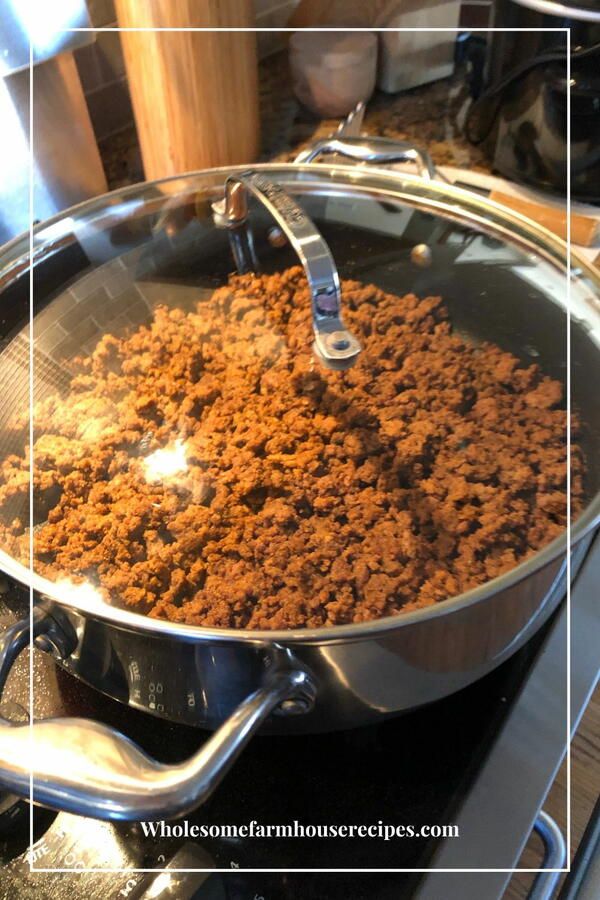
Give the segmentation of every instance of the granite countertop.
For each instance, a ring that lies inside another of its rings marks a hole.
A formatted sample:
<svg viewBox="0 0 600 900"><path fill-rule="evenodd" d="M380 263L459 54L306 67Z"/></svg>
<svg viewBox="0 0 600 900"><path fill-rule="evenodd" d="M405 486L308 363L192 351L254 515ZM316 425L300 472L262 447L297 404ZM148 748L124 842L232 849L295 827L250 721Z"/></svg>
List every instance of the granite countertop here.
<svg viewBox="0 0 600 900"><path fill-rule="evenodd" d="M481 150L470 145L462 135L460 126L469 98L463 70L458 70L453 76L396 94L388 94L377 90L369 100L362 128L363 133L408 141L429 151L435 163L490 171L489 165ZM339 125L340 119L319 119L303 108L293 95L285 54L271 59L268 69L263 69L261 80L261 116L263 132L263 159L285 160L292 159L301 148L317 139L332 135Z"/></svg>
<svg viewBox="0 0 600 900"><path fill-rule="evenodd" d="M459 70L451 77L392 95L377 90L369 101L363 125L363 132L411 142L428 150L436 164L490 171L490 166L484 154L479 148L471 146L462 135L460 126L468 100L468 91L464 73ZM285 161L293 159L301 148L315 140L333 134L340 123L338 119L321 120L302 107L293 94L286 53L280 52L262 61L259 67L261 135L262 139L261 161ZM131 127L104 140L100 148L110 190L143 180L143 169L135 128Z"/></svg>
<svg viewBox="0 0 600 900"><path fill-rule="evenodd" d="M377 90L368 102L362 129L363 133L407 141L428 151L435 164L467 169L490 174L493 166L481 148L470 144L463 135L462 126L470 101L467 77L464 68L457 68L453 76L392 95ZM321 120L304 108L294 96L286 51L281 51L259 62L259 90L261 133L261 150L259 161L292 161L302 148L320 138L332 136L341 122L337 119ZM133 126L104 140L99 146L110 190L145 180L136 130ZM600 255L587 257L600 267Z"/></svg>

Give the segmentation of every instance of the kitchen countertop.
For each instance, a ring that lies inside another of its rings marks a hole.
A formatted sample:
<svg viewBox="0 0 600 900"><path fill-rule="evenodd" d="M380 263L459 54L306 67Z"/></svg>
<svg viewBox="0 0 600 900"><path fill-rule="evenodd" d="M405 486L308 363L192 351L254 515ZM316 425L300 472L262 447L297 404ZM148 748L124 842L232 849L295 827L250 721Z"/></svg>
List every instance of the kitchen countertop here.
<svg viewBox="0 0 600 900"><path fill-rule="evenodd" d="M462 127L470 101L468 83L464 67L458 67L452 76L396 94L388 94L377 90L369 100L362 128L363 133L407 141L428 151L436 165L492 174L494 169L481 147L471 145L462 134ZM286 51L279 51L259 63L259 92L261 131L261 146L260 161L292 161L302 148L320 138L331 136L339 125L340 119L319 119L300 104L293 93ZM110 190L145 180L135 127L131 127L100 142L100 150ZM600 256L592 255L587 257L599 266Z"/></svg>
<svg viewBox="0 0 600 900"><path fill-rule="evenodd" d="M468 101L468 90L463 71L459 70L451 77L396 94L388 94L377 90L369 100L362 129L363 133L413 142L429 151L435 163L491 171L482 151L468 143L462 135L460 126ZM303 146L317 139L332 135L339 124L339 119L319 119L300 105L293 95L285 53L265 61L261 75L261 117L263 128L263 159L291 160Z"/></svg>
<svg viewBox="0 0 600 900"><path fill-rule="evenodd" d="M436 164L468 168L490 173L491 169L482 150L469 144L461 133L461 125L468 100L468 91L463 72L459 71L451 77L392 95L377 90L369 101L363 125L363 132L411 142L428 150ZM292 159L301 148L315 139L331 135L340 123L338 119L321 120L302 107L293 95L286 53L280 52L260 62L260 105L262 136L261 160L287 161ZM135 128L129 128L101 141L100 148L110 190L143 180L143 170Z"/></svg>

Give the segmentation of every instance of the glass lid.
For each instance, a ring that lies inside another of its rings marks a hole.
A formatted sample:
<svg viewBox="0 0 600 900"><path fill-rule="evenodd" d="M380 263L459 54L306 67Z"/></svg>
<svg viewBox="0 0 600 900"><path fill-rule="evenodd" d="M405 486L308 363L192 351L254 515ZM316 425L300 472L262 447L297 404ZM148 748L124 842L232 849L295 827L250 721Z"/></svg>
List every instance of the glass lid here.
<svg viewBox="0 0 600 900"><path fill-rule="evenodd" d="M201 173L121 191L83 205L37 228L34 235L34 319L30 330L28 241L18 239L0 253L2 351L0 355L0 563L17 577L29 567L67 602L100 609L105 604L181 624L256 630L310 629L369 621L434 606L508 573L519 573L564 545L567 516L567 287L571 306L571 499L574 530L590 527L598 513L600 413L594 391L599 369L599 287L592 270L577 268L568 286L562 242L473 194L407 175L347 166L272 166ZM30 419L30 362L34 405Z"/></svg>

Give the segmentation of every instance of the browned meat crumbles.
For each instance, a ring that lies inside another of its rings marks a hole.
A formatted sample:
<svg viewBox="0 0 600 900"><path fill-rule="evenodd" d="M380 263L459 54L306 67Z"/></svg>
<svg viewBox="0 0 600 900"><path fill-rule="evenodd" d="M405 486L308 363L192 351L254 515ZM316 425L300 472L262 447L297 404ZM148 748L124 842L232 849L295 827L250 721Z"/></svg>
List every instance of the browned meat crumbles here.
<svg viewBox="0 0 600 900"><path fill-rule="evenodd" d="M151 324L124 340L107 335L73 378L69 397L48 399L37 409L34 483L41 525L35 531L36 568L51 578L89 579L115 604L126 604L149 615L192 624L261 629L313 627L362 621L434 604L501 574L560 534L566 523L566 423L561 386L492 344L475 347L453 334L440 297L394 296L349 280L343 283L344 313L365 348L356 366L345 373L324 371L312 358L309 293L301 268L270 276L234 276L194 313L158 308ZM0 516L15 493L28 490L27 454L4 461ZM28 537L23 523L5 518L0 526L1 546L17 555ZM572 446L573 511L581 507L583 464L578 446Z"/></svg>

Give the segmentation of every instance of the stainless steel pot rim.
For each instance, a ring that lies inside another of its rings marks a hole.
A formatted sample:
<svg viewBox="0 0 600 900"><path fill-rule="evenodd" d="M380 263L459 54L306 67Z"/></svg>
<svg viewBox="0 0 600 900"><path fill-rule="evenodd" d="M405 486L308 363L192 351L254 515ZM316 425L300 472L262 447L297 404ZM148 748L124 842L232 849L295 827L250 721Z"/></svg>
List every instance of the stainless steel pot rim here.
<svg viewBox="0 0 600 900"><path fill-rule="evenodd" d="M440 181L426 180L412 173L393 171L375 166L335 165L320 162L307 164L289 163L258 163L251 166L235 166L198 170L150 182L143 182L113 191L74 206L33 228L34 245L33 258L42 258L75 238L69 229L73 218L84 212L105 215L118 209L108 201L128 201L147 191L149 185L159 186L221 175L224 181L229 174L251 169L294 176L294 184L301 192L322 191L327 184L322 178L325 171L332 180L331 188L359 189L377 195L383 188L394 194L395 199L423 208L431 214L440 214L512 241L518 246L543 257L557 268L566 270L569 260L568 246L562 239L530 219L474 192ZM0 288L8 285L27 270L29 263L29 234L23 234L0 248ZM596 284L596 294L589 306L598 323L595 338L600 350L600 272L575 251L571 250L570 257L572 281L582 277ZM35 247L35 237L52 230L52 238ZM296 177L300 174L318 174L320 181L310 182ZM63 232L57 235L55 227L63 221L69 223ZM120 211L123 216L135 211L131 207ZM87 224L92 226L94 220L90 219Z"/></svg>
<svg viewBox="0 0 600 900"><path fill-rule="evenodd" d="M338 186L345 183L349 188L368 187L367 181L379 180L393 190L397 199L405 200L416 207L427 205L432 212L444 213L455 219L464 219L484 229L487 223L489 231L498 230L504 237L509 236L518 244L529 237L529 249L542 255L555 264L567 268L570 250L564 240L527 217L477 193L438 180L426 180L415 174L372 166L344 165L316 162L312 163L261 163L196 170L150 182L140 182L79 203L35 226L32 232L33 239L63 221L67 222L85 211L106 214L112 207L107 201L132 199L148 190L149 185L161 186L211 176L222 176L224 181L229 174L255 170L292 175L318 173L320 177L326 171ZM0 247L0 285L10 282L10 271L16 267L21 274L27 263L29 256L29 234L25 233ZM571 249L570 258L572 279L583 275L595 283L598 290L597 314L600 320L600 272L575 251ZM295 178L295 185L306 190L318 186ZM47 242L59 246L68 232L68 226L60 236ZM34 247L33 256L44 253L46 245ZM484 217L491 213L493 218L491 224ZM427 194L433 195L429 203L424 199ZM17 253L7 264L3 260ZM318 185L321 189L325 182L319 181ZM401 185L406 192L398 190Z"/></svg>
<svg viewBox="0 0 600 900"><path fill-rule="evenodd" d="M372 177L386 181L392 188L404 183L413 188L410 193L410 199L416 206L420 192L432 192L442 198L463 201L468 208L452 207L456 213L464 213L468 219L470 207L485 211L491 211L494 216L508 225L518 225L528 232L533 240L540 239L552 246L566 268L568 249L566 242L542 226L515 211L472 191L439 180L426 180L413 173L387 169L372 165L368 166L333 164L323 162L305 163L281 163L265 162L242 165L217 167L186 172L149 182L140 182L108 192L98 197L87 200L68 208L35 226L32 231L33 238L64 220L72 219L86 210L101 212L107 212L107 201L132 198L148 189L149 184L159 186L208 176L222 175L224 181L228 174L245 172L250 169L278 173L318 173L329 172L330 177L346 179L349 186L358 186L359 181L367 181ZM600 285L600 273L582 257L572 250L571 257L577 268ZM0 247L0 258L29 243L29 235L26 231ZM574 264L571 273L576 274Z"/></svg>
<svg viewBox="0 0 600 900"><path fill-rule="evenodd" d="M468 591L428 607L364 622L293 630L258 630L223 628L209 628L204 626L175 623L165 619L154 618L103 602L67 599L61 586L30 570L0 549L0 570L30 588L32 592L47 598L72 611L106 620L127 630L142 631L159 636L194 642L201 641L222 641L267 644L293 644L330 643L381 636L400 628L451 614L477 603L494 594L512 587L532 574L565 554L567 547L566 531L551 543L507 572ZM571 547L600 521L600 494L571 528Z"/></svg>
<svg viewBox="0 0 600 900"><path fill-rule="evenodd" d="M298 644L359 640L366 636L375 637L415 623L448 615L478 602L489 595L511 587L565 553L567 549L567 531L551 543L506 573L468 591L429 607L364 622L310 629L266 631L186 625L153 618L115 606L66 599L60 586L33 572L0 549L0 569L38 594L45 596L74 611L108 620L128 630L141 631L188 641L221 641ZM158 186L178 181L256 169L289 174L327 172L331 178L345 179L348 185L358 187L360 182L382 180L397 192L400 184L410 192L403 197L417 206L422 193L432 194L440 211L481 224L480 216L491 213L493 217L492 225L498 225L519 243L519 237L529 239L532 249L566 269L569 254L567 244L555 235L525 217L470 191L440 182L425 180L416 175L371 166L367 168L324 163L299 164L285 163L262 163L249 166L230 166L189 172L152 182ZM126 199L148 189L147 183L139 183L78 204L34 228L33 235L85 210L106 212L108 199ZM571 526L571 545L580 539L600 521L600 492ZM572 251L572 277L583 274L595 283L600 299L600 273ZM0 248L4 257L24 243L23 235ZM594 304L593 313L600 318L600 302ZM20 265L25 260L21 250ZM520 234L514 234L515 226Z"/></svg>

